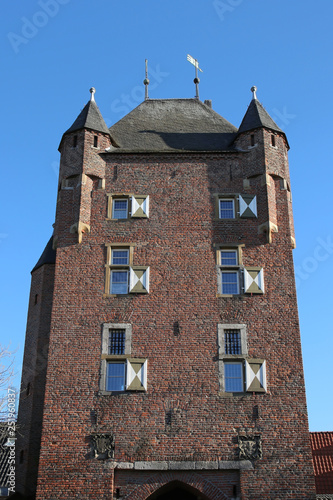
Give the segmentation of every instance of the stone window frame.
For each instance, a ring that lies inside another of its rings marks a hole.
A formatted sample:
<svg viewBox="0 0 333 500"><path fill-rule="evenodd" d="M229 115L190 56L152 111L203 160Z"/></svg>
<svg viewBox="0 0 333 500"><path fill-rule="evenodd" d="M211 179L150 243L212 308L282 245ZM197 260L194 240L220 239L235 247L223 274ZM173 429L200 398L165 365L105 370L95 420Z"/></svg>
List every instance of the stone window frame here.
<svg viewBox="0 0 333 500"><path fill-rule="evenodd" d="M237 396L243 396L244 394L261 393L267 393L266 360L261 358L256 358L250 359L248 355L248 347L247 328L246 324L218 324L218 366L219 388L219 395L228 397ZM243 391L231 392L225 390L225 364L230 362L242 363L243 381ZM241 354L225 354L225 330L239 330L241 339Z"/></svg>
<svg viewBox="0 0 333 500"><path fill-rule="evenodd" d="M125 243L109 243L105 244L107 251L106 261L105 268L106 269L105 276L105 287L104 296L113 297L122 296L126 296L129 294L111 294L111 271L116 269L121 270L128 270L128 278L130 268L133 264L133 257L135 244L133 243L123 242ZM112 249L122 250L120 249L129 250L129 256L128 265L112 265Z"/></svg>
<svg viewBox="0 0 333 500"><path fill-rule="evenodd" d="M133 391L138 392L143 392L147 391L147 359L134 357L131 356L132 342L132 325L128 323L104 323L102 327L102 342L101 365L100 371L99 394L104 395L122 394ZM123 391L110 391L106 389L107 377L107 370L108 364L113 362L116 363L121 363L125 365L124 376L124 385L125 387ZM108 348L110 329L125 330L125 339L124 354L120 355L116 354L117 355L108 354ZM133 384L127 387L128 375L128 369L135 365L141 365L142 373L142 386Z"/></svg>
<svg viewBox="0 0 333 500"><path fill-rule="evenodd" d="M101 360L100 383L100 389L99 393L108 395L114 392L106 390L107 367L109 362L121 362L125 364L127 359L131 356L132 334L132 325L127 323L104 323L102 329L102 349ZM112 355L108 354L109 336L110 330L125 330L125 338L124 355ZM126 373L125 376L126 379Z"/></svg>
<svg viewBox="0 0 333 500"><path fill-rule="evenodd" d="M107 215L106 220L111 221L126 221L131 219L140 218L149 218L149 195L145 194L137 194L131 193L118 192L114 193L107 193ZM113 218L113 203L115 199L123 200L127 200L127 218ZM133 199L135 202L135 199L146 200L147 204L147 214L142 209L140 213L132 214Z"/></svg>
<svg viewBox="0 0 333 500"><path fill-rule="evenodd" d="M241 295L243 292L243 281L241 271L243 267L242 254L242 249L246 245L235 243L224 244L216 245L216 263L218 271L218 290L217 297L232 297ZM238 294L222 294L222 271L228 272L235 271L238 273ZM228 251L228 250L237 252L237 264L229 265L221 265L221 251Z"/></svg>
<svg viewBox="0 0 333 500"><path fill-rule="evenodd" d="M218 360L219 382L219 391L220 395L232 396L234 394L245 394L245 360L248 356L247 333L247 328L246 324L218 324ZM242 363L243 369L243 383L244 387L242 392L225 392L225 363L229 361L230 362L238 362ZM241 346L241 354L225 354L225 330L240 330Z"/></svg>

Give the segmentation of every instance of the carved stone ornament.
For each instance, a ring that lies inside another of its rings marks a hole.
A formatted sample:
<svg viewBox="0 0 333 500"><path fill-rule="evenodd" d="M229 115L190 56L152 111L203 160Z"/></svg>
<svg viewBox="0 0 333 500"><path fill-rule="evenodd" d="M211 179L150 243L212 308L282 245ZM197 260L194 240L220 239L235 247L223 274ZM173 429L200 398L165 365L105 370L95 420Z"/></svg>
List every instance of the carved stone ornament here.
<svg viewBox="0 0 333 500"><path fill-rule="evenodd" d="M262 451L261 436L257 435L258 436L238 436L238 446L239 460L254 460L262 458Z"/></svg>
<svg viewBox="0 0 333 500"><path fill-rule="evenodd" d="M114 458L114 436L111 434L95 434L91 436L93 449L95 458L102 459Z"/></svg>

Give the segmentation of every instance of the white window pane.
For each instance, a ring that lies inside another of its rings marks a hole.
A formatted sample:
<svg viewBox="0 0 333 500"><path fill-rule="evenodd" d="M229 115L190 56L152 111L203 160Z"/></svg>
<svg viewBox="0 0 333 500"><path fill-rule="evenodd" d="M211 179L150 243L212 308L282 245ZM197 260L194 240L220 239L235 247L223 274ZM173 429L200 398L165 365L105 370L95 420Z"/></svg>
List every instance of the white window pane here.
<svg viewBox="0 0 333 500"><path fill-rule="evenodd" d="M222 279L222 294L238 294L238 272L223 272L221 273Z"/></svg>
<svg viewBox="0 0 333 500"><path fill-rule="evenodd" d="M234 217L234 200L230 200L222 199L220 201L220 218L225 219L235 218Z"/></svg>
<svg viewBox="0 0 333 500"><path fill-rule="evenodd" d="M125 363L108 363L107 367L107 371L106 390L109 391L125 391Z"/></svg>
<svg viewBox="0 0 333 500"><path fill-rule="evenodd" d="M119 200L115 199L114 201L113 199L113 218L116 219L126 219L128 215L128 200Z"/></svg>
<svg viewBox="0 0 333 500"><path fill-rule="evenodd" d="M235 250L222 250L221 253L221 265L237 265L237 251Z"/></svg>
<svg viewBox="0 0 333 500"><path fill-rule="evenodd" d="M111 274L111 293L114 294L127 294L128 292L128 271L112 271Z"/></svg>
<svg viewBox="0 0 333 500"><path fill-rule="evenodd" d="M123 249L121 250L112 250L112 259L111 264L114 265L128 265L129 263L129 250L125 250Z"/></svg>
<svg viewBox="0 0 333 500"><path fill-rule="evenodd" d="M225 363L225 392L243 392L244 388L243 387L243 368L242 363Z"/></svg>

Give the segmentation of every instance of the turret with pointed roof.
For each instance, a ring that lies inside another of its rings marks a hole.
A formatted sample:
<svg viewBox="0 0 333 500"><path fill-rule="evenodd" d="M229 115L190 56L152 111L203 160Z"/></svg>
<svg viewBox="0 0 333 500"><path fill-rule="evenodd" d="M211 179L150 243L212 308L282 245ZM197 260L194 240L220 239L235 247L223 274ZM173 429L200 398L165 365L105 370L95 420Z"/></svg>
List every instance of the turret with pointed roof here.
<svg viewBox="0 0 333 500"><path fill-rule="evenodd" d="M278 126L271 117L259 101L256 96L256 87L254 86L250 89L253 93L253 98L250 103L238 130L238 134L239 134L260 128L265 128L279 133L283 135L287 141L285 134Z"/></svg>

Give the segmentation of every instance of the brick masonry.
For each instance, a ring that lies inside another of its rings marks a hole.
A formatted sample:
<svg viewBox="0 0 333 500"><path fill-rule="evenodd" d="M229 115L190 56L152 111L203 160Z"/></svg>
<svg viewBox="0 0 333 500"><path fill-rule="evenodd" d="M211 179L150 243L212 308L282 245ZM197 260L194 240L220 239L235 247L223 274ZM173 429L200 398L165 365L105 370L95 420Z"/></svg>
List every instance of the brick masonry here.
<svg viewBox="0 0 333 500"><path fill-rule="evenodd" d="M240 135L235 152L136 154L103 153L110 143L108 135L86 130L64 136L61 146L60 183L54 236L57 246L51 320L44 323L45 339L50 331L37 493L37 500L111 498L118 488L122 498L143 500L171 481L183 484L191 491L208 499L229 499L235 494L244 500L267 499L315 499L292 255L293 229L287 150L284 135L275 133L277 146L271 147L271 131L256 129L255 146L249 149L250 133ZM146 392L100 393L101 347L103 323L132 323L131 357L148 359L148 388ZM218 324L247 324L248 358L264 358L267 365L267 393L225 394L219 386ZM111 296L104 293L108 243L134 244L133 265L150 266L150 294ZM243 265L264 268L265 293L218 297L218 269L215 252L220 244L241 245ZM230 468L205 470L136 470L110 466L111 460L94 459L90 436L96 432L113 434L115 438L115 462L120 463L151 462L230 463ZM150 196L150 218L107 220L108 193L145 194ZM258 218L219 220L215 213L216 194L252 194L257 196ZM254 460L250 469L232 470L231 464L238 460L238 436L261 435L262 459ZM22 398L20 418L30 422L31 429L24 437L27 443L42 419L31 414L37 404ZM26 357L37 348L32 348L39 327L28 326ZM79 221L89 226L79 244L78 233L69 229ZM269 221L278 228L271 236L258 228ZM39 462L36 450L29 457L31 465ZM93 148L93 135L98 135L100 148ZM78 147L72 148L72 135L78 135ZM38 269L33 277L38 288L38 276L45 271ZM27 470L24 463L20 470L23 478ZM29 379L23 372L23 385Z"/></svg>

